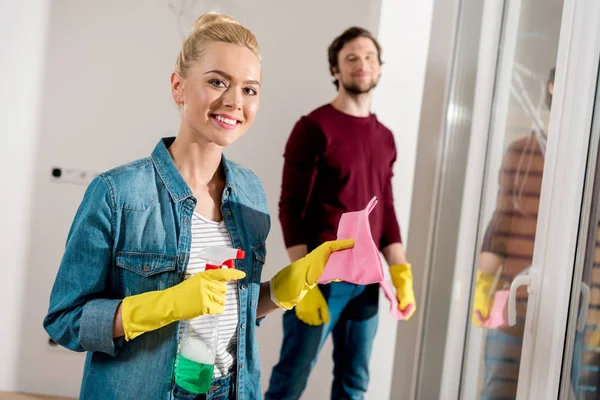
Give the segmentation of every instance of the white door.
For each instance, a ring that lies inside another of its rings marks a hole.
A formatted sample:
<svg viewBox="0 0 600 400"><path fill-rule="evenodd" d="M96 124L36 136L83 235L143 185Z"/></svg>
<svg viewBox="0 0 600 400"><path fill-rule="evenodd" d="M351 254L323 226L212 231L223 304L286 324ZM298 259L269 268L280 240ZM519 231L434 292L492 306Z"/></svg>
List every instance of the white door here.
<svg viewBox="0 0 600 400"><path fill-rule="evenodd" d="M485 3L474 115L459 237L452 303L452 314L447 338L441 399L557 399L560 393L577 399L596 398L595 388L600 386L600 359L595 359L593 330L600 329L600 311L593 309L597 302L600 309L600 271L598 275L598 289L594 285L594 253L598 223L593 194L598 138L592 126L598 67L600 2L592 0L508 0ZM479 317L474 309L485 310L486 301L492 305L487 319Z"/></svg>
<svg viewBox="0 0 600 400"><path fill-rule="evenodd" d="M599 146L598 78L600 43L600 2L587 0L565 1L558 58L556 107L551 118L551 136L548 142L548 161L544 178L537 239L530 288L532 305L526 325L523 360L519 381L519 399L549 399L559 398L596 399L600 397L600 342L596 331L600 329L600 285L600 239L598 235L599 209L598 190L600 176L597 163Z"/></svg>

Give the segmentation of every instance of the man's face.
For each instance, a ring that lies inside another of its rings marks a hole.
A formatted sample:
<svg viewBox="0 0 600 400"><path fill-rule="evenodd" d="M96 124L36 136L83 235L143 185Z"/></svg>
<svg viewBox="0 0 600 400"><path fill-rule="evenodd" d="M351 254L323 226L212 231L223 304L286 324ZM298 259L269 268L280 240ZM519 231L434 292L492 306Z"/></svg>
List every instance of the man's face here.
<svg viewBox="0 0 600 400"><path fill-rule="evenodd" d="M370 92L377 84L380 76L380 66L377 48L371 38L359 37L345 44L340 51L338 55L338 70L333 74L347 93L358 95Z"/></svg>

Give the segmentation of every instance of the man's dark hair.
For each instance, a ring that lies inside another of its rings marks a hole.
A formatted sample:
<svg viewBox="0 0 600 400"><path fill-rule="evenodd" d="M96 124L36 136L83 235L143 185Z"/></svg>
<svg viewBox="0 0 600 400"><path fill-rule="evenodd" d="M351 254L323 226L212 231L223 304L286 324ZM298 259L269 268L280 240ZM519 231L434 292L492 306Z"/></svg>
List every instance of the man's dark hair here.
<svg viewBox="0 0 600 400"><path fill-rule="evenodd" d="M337 72L339 67L338 60L339 53L344 46L346 44L360 37L368 38L372 40L377 50L379 63L382 64L381 55L381 47L377 40L372 35L369 31L363 28L355 26L347 29L339 36L333 40L328 49L328 55L330 72L333 76ZM340 85L337 79L333 82L337 89Z"/></svg>

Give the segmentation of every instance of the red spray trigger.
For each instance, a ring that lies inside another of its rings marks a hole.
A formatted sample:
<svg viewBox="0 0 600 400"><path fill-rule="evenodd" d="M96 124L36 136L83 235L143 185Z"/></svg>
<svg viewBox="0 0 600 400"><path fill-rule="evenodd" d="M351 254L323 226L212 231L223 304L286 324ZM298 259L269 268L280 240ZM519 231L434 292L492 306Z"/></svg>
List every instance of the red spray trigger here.
<svg viewBox="0 0 600 400"><path fill-rule="evenodd" d="M222 247L213 246L202 249L199 254L199 256L207 260L207 263L205 269L210 270L220 269L224 267L231 269L235 267L235 259L245 259L245 254L244 250Z"/></svg>

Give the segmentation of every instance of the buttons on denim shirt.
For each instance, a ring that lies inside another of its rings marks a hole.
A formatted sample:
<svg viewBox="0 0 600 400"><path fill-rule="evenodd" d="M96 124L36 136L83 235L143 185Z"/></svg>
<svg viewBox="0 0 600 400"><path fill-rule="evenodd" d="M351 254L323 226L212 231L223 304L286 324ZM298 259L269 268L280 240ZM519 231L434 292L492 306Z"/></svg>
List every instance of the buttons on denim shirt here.
<svg viewBox="0 0 600 400"><path fill-rule="evenodd" d="M246 285L242 285L241 288L243 290L247 289L246 288Z"/></svg>
<svg viewBox="0 0 600 400"><path fill-rule="evenodd" d="M148 272L150 269L149 265L147 264L145 264L143 268L144 272Z"/></svg>
<svg viewBox="0 0 600 400"><path fill-rule="evenodd" d="M241 325L242 330L243 329L245 329L245 325L243 322Z"/></svg>
<svg viewBox="0 0 600 400"><path fill-rule="evenodd" d="M244 363L241 363L240 368L241 369L245 368L244 367Z"/></svg>
<svg viewBox="0 0 600 400"><path fill-rule="evenodd" d="M182 264L185 260L185 255L183 252L180 256L180 261Z"/></svg>
<svg viewBox="0 0 600 400"><path fill-rule="evenodd" d="M221 203L224 204L225 204L226 200L229 196L231 194L231 190L232 189L228 188L224 191L223 197L222 195Z"/></svg>
<svg viewBox="0 0 600 400"><path fill-rule="evenodd" d="M228 210L227 213L228 216L232 216L230 215L232 214L230 210Z"/></svg>
<svg viewBox="0 0 600 400"><path fill-rule="evenodd" d="M189 220L187 219L184 220L184 225L188 225L189 224Z"/></svg>

